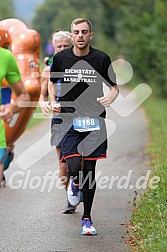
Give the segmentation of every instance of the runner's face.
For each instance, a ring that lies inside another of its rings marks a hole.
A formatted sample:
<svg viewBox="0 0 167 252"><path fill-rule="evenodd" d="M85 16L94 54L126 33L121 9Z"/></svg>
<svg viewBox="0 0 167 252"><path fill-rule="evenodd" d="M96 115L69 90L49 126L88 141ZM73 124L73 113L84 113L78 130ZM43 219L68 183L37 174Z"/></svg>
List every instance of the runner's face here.
<svg viewBox="0 0 167 252"><path fill-rule="evenodd" d="M56 41L55 46L55 53L57 53L65 49L70 47L70 44L68 40L66 39L61 39L63 40Z"/></svg>
<svg viewBox="0 0 167 252"><path fill-rule="evenodd" d="M75 46L79 49L82 50L88 47L91 39L93 38L93 34L92 31L91 33L88 25L86 22L82 22L84 23L81 23L77 25L73 25L73 28L71 33L74 45Z"/></svg>

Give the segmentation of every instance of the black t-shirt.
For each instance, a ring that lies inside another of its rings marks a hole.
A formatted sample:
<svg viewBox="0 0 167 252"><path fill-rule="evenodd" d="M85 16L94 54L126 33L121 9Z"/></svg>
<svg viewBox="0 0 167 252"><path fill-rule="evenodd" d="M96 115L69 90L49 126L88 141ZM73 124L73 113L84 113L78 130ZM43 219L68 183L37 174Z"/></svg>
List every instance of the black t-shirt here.
<svg viewBox="0 0 167 252"><path fill-rule="evenodd" d="M100 116L105 117L106 112L104 107L98 102L97 103L97 98L104 96L103 91L103 83L110 87L116 85L116 79L115 74L112 67L110 57L103 52L94 48L90 47L90 53L83 57L79 57L73 54L73 48L66 49L55 55L53 59L53 63L51 69L51 82L56 83L59 79L61 82L61 95L59 99L62 108L61 111L61 116L67 118L65 117L88 116L92 116L96 117Z"/></svg>

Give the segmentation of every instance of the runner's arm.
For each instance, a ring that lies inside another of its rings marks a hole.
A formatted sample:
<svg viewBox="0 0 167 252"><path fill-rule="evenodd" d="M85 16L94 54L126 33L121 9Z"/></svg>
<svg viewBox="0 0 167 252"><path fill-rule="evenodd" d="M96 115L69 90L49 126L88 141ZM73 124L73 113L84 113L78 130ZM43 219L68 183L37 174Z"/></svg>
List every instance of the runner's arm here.
<svg viewBox="0 0 167 252"><path fill-rule="evenodd" d="M24 86L22 80L20 80L15 83L9 84L12 89L16 95L16 100L12 103L7 104L5 105L1 105L0 108L0 118L5 121L9 123L12 119L14 114L22 110L24 106L21 105L21 102L28 102L30 99L29 95Z"/></svg>
<svg viewBox="0 0 167 252"><path fill-rule="evenodd" d="M106 107L110 106L110 104L114 102L114 101L117 97L119 93L119 89L117 85L115 85L111 87L110 90L110 91L107 96L102 96L104 97L97 98L97 100L102 106Z"/></svg>
<svg viewBox="0 0 167 252"><path fill-rule="evenodd" d="M48 114L50 110L50 108L48 98L48 83L50 76L50 67L48 66L44 68L42 72L41 79L41 91L39 99L39 104L43 113L46 114Z"/></svg>

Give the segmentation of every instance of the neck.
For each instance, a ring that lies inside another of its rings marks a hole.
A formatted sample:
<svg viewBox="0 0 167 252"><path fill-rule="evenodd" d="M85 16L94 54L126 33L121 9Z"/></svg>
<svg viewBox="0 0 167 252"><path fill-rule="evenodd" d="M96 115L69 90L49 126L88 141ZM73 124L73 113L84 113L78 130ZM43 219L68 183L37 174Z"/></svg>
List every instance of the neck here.
<svg viewBox="0 0 167 252"><path fill-rule="evenodd" d="M88 55L90 51L90 47L88 46L85 48L80 49L74 46L73 49L74 56L75 55L79 57L82 57L87 55L87 53Z"/></svg>

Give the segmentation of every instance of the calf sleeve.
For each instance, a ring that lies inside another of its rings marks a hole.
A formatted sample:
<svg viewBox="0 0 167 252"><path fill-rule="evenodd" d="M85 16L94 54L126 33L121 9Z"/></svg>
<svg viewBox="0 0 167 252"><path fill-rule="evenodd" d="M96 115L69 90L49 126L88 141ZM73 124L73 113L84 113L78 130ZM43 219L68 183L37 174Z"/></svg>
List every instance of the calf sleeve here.
<svg viewBox="0 0 167 252"><path fill-rule="evenodd" d="M96 188L95 173L96 160L86 160L85 162L84 160L83 177L83 189L82 187L83 197L84 211L83 218L91 218L90 213L91 215L91 210L93 202L95 192Z"/></svg>
<svg viewBox="0 0 167 252"><path fill-rule="evenodd" d="M69 175L73 177L74 178L74 182L77 184L79 184L79 172L81 169L81 161L80 157L70 157L72 158L68 158L66 161L68 166L69 171Z"/></svg>

